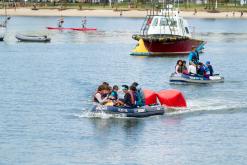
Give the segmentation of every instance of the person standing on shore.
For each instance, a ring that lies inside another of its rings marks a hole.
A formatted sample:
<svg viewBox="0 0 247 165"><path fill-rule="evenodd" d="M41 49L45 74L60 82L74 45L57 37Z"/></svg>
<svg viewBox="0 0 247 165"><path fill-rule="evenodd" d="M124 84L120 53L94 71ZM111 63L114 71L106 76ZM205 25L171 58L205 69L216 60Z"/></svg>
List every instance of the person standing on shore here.
<svg viewBox="0 0 247 165"><path fill-rule="evenodd" d="M243 11L240 12L240 17L244 16L243 15Z"/></svg>
<svg viewBox="0 0 247 165"><path fill-rule="evenodd" d="M197 13L197 9L195 7L193 15L196 15Z"/></svg>

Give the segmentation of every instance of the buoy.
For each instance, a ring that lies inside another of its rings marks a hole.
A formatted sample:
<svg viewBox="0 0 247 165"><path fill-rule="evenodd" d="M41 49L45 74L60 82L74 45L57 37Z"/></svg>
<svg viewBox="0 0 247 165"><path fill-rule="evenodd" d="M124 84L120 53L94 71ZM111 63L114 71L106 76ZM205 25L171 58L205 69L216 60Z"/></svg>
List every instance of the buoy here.
<svg viewBox="0 0 247 165"><path fill-rule="evenodd" d="M157 93L157 95L161 105L168 107L187 107L186 101L183 95L180 91L172 89L168 90L163 90Z"/></svg>
<svg viewBox="0 0 247 165"><path fill-rule="evenodd" d="M157 104L157 94L153 91L148 89L144 89L143 91L145 99L145 104L148 105Z"/></svg>

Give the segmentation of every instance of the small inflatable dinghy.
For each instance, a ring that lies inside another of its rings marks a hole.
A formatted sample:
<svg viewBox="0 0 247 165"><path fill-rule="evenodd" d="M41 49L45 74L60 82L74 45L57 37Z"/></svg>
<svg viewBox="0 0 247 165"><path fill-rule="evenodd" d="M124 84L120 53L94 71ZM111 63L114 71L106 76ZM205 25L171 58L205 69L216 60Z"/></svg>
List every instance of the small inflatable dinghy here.
<svg viewBox="0 0 247 165"><path fill-rule="evenodd" d="M91 111L94 112L102 112L110 114L120 114L125 116L126 117L135 117L139 118L152 116L157 115L163 115L165 111L163 107L161 106L146 106L135 108L119 107L113 106L97 105L93 106L93 107Z"/></svg>
<svg viewBox="0 0 247 165"><path fill-rule="evenodd" d="M48 42L52 39L49 38L45 35L41 36L31 35L26 35L18 34L15 36L17 39L17 40L25 42Z"/></svg>
<svg viewBox="0 0 247 165"><path fill-rule="evenodd" d="M172 73L170 77L170 82L173 83L200 83L198 84L203 83L215 83L224 82L224 77L221 76L217 74L212 76L207 77L209 78L202 76L194 75L180 74Z"/></svg>

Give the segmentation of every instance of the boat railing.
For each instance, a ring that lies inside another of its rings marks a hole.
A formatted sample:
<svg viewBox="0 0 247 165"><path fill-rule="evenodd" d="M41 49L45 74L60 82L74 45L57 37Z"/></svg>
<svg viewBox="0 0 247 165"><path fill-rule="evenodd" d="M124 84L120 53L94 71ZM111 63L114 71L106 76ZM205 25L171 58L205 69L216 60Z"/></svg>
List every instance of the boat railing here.
<svg viewBox="0 0 247 165"><path fill-rule="evenodd" d="M183 34L184 37L185 35L185 31L183 21L179 20L179 24Z"/></svg>
<svg viewBox="0 0 247 165"><path fill-rule="evenodd" d="M144 36L148 34L148 30L150 25L151 25L152 20L154 16L155 15L147 15L142 25L140 32L141 35L145 35Z"/></svg>
<svg viewBox="0 0 247 165"><path fill-rule="evenodd" d="M178 33L180 33L180 29L179 31L178 29L182 28L181 32L183 33L182 36L185 36L185 30L183 27L183 23L179 21L179 12L173 8L164 8L166 9L161 9L161 11L159 13L155 14L151 12L146 16L139 33L140 35L147 36L148 34L149 29L151 25L152 21L155 16L164 16L164 19L165 17L167 23L166 26L160 26L160 35L163 35L162 31L166 32L166 28L170 34L171 35L175 35ZM176 27L174 24L176 21Z"/></svg>
<svg viewBox="0 0 247 165"><path fill-rule="evenodd" d="M195 32L196 34L195 29L195 27L193 26L189 26L189 28L191 32L191 37L194 38L195 38Z"/></svg>

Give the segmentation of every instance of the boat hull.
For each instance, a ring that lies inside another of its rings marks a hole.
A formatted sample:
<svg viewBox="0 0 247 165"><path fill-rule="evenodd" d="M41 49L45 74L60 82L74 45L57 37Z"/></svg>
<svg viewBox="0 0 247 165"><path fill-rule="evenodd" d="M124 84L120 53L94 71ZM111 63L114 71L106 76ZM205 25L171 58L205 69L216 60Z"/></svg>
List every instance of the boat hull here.
<svg viewBox="0 0 247 165"><path fill-rule="evenodd" d="M94 28L70 28L56 27L47 27L48 30L66 30L81 31L95 31L98 29Z"/></svg>
<svg viewBox="0 0 247 165"><path fill-rule="evenodd" d="M188 39L179 40L169 41L163 41L163 42L151 40L150 41L141 39L136 47L131 54L131 55L138 56L158 56L167 55L165 56L174 55L186 55L190 52L192 47L197 47L205 41L193 39L188 38Z"/></svg>
<svg viewBox="0 0 247 165"><path fill-rule="evenodd" d="M134 117L139 118L152 116L157 115L163 115L165 112L164 108L160 106L147 106L135 108L128 108L124 107L108 106L100 105L96 105L92 108L91 112L95 112L95 113L104 111L102 112L109 114L120 114L125 116L126 117Z"/></svg>
<svg viewBox="0 0 247 165"><path fill-rule="evenodd" d="M18 34L15 36L18 41L27 42L50 42L51 39L46 36L31 36L19 34Z"/></svg>
<svg viewBox="0 0 247 165"><path fill-rule="evenodd" d="M211 76L208 78L207 78L200 76L195 76L182 74L180 75L173 73L172 73L170 77L170 83L191 83L202 84L215 83L219 83L224 82L224 77L218 75L212 76Z"/></svg>

